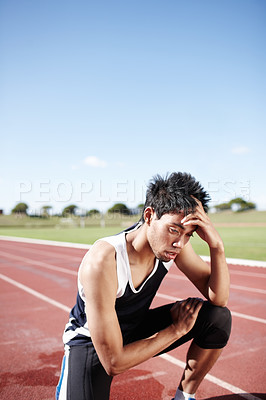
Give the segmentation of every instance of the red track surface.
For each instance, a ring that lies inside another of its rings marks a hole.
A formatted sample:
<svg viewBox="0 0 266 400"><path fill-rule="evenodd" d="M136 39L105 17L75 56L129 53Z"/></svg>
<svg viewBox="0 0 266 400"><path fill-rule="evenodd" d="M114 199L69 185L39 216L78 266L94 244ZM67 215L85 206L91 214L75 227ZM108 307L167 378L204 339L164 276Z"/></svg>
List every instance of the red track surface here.
<svg viewBox="0 0 266 400"><path fill-rule="evenodd" d="M62 333L68 318L68 309L74 305L76 294L76 285L78 265L87 250L4 241L0 241L1 312L0 365L1 370L0 399L7 400L52 400L58 380L63 352ZM205 378L197 394L197 399L239 400L245 398L249 400L266 399L266 314L265 310L266 282L266 270L261 268L238 266L230 266L232 286L229 307L233 313L233 326L231 338L221 357L210 373L210 378ZM152 359L115 378L112 385L111 400L170 400L173 396L182 372L182 363L185 359L187 344L166 356ZM154 305L164 304L172 299L198 295L197 291L175 268L171 270L160 289L159 296L154 300Z"/></svg>

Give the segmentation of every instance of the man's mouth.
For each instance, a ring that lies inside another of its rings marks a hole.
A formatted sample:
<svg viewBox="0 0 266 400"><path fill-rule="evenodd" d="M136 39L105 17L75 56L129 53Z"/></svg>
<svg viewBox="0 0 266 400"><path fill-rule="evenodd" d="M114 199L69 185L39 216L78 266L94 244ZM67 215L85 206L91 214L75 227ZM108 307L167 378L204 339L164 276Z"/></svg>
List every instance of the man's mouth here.
<svg viewBox="0 0 266 400"><path fill-rule="evenodd" d="M171 259L175 259L178 253L176 252L166 252L166 254L167 258Z"/></svg>

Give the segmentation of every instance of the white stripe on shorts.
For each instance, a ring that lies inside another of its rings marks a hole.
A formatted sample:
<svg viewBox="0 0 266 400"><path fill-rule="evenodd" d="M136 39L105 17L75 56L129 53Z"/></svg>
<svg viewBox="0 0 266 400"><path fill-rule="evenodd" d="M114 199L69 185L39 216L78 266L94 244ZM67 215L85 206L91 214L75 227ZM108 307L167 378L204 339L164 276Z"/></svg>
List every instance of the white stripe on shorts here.
<svg viewBox="0 0 266 400"><path fill-rule="evenodd" d="M70 347L67 345L65 345L65 358L64 369L63 367L61 373L60 377L59 382L57 389L58 391L56 400L67 400L67 387L68 373L69 357Z"/></svg>

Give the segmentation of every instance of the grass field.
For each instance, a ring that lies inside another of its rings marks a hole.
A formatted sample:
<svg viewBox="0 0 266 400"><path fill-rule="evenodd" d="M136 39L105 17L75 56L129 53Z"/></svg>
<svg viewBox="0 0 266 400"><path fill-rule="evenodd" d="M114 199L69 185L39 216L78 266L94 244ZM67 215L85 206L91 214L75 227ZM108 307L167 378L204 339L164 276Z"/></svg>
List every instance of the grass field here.
<svg viewBox="0 0 266 400"><path fill-rule="evenodd" d="M100 237L111 235L116 233L131 225L138 220L138 216L126 216L114 215L112 216L105 216L104 220L98 217L94 218L91 217L81 221L78 217L70 219L62 219L58 217L53 217L45 219L32 218L28 217L20 218L16 218L13 216L0 216L0 235L24 237L91 244ZM266 212L250 211L251 212L239 213L226 212L217 214L209 214L224 242L227 257L252 259L266 261ZM207 245L196 235L190 240L197 254L205 255L209 254Z"/></svg>
<svg viewBox="0 0 266 400"><path fill-rule="evenodd" d="M226 255L228 257L235 258L250 259L255 260L266 261L266 227L216 227L221 236L224 242ZM199 254L204 255L209 255L208 248L197 235L193 235L196 237L191 238L191 242L195 251Z"/></svg>

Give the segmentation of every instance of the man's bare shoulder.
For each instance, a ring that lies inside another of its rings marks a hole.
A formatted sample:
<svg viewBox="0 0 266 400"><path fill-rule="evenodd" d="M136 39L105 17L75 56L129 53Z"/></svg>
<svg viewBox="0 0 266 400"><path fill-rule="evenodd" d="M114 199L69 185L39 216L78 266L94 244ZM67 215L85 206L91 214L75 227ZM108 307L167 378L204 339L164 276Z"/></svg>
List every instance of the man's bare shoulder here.
<svg viewBox="0 0 266 400"><path fill-rule="evenodd" d="M93 307L97 303L102 309L108 306L104 305L106 301L110 306L114 306L117 290L117 284L116 259L115 248L107 242L101 240L96 242L86 254L82 262L79 272L79 278L84 290L86 301L86 307Z"/></svg>
<svg viewBox="0 0 266 400"><path fill-rule="evenodd" d="M90 272L88 271L100 272L104 266L105 269L109 265L110 267L115 265L116 258L115 257L115 249L112 245L107 242L103 240L99 240L94 243L84 257L81 264L81 274Z"/></svg>

